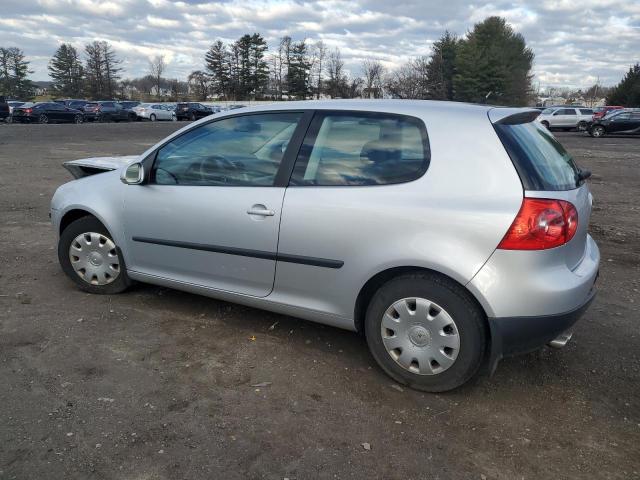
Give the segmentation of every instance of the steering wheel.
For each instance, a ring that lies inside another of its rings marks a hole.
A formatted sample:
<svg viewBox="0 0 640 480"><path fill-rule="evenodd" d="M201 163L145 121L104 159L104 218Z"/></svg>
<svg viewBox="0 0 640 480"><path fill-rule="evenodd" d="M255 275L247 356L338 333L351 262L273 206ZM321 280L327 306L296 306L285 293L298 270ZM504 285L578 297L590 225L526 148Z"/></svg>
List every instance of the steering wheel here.
<svg viewBox="0 0 640 480"><path fill-rule="evenodd" d="M194 174L199 176L202 181L213 178L226 182L227 178L222 173L226 171L237 172L242 170L243 165L234 163L221 155L216 154L202 158L199 163L193 164L187 169L187 174ZM248 178L245 171L242 174L242 179L246 181Z"/></svg>

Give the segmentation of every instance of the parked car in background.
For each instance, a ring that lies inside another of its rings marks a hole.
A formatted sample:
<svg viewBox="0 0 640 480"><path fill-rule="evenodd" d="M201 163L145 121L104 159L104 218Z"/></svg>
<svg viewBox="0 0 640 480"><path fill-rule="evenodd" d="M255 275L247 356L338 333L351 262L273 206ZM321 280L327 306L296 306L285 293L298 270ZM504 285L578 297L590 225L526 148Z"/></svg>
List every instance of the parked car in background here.
<svg viewBox="0 0 640 480"><path fill-rule="evenodd" d="M84 116L82 111L64 106L63 104L54 102L39 102L33 104L14 107L12 115L12 121L22 123L74 123L81 124L84 120Z"/></svg>
<svg viewBox="0 0 640 480"><path fill-rule="evenodd" d="M133 112L136 114L138 119L146 119L152 121L158 121L163 120L176 121L177 117L175 109L169 106L166 106L162 104L157 104L143 103L133 108Z"/></svg>
<svg viewBox="0 0 640 480"><path fill-rule="evenodd" d="M601 255L588 230L592 199L584 172L549 131L536 122L537 110L425 101L362 100L287 102L218 114L181 129L138 156L95 158L65 162L78 179L58 188L51 201L51 218L58 240L58 259L65 274L82 290L99 295L123 292L134 280L176 288L364 333L373 357L394 380L417 389L434 392L450 390L468 382L483 365L492 370L501 357L532 351L548 343L559 348L570 339L573 326L593 300Z"/></svg>
<svg viewBox="0 0 640 480"><path fill-rule="evenodd" d="M594 113L592 117L593 122L594 121L598 119L602 118L612 111L623 109L625 108L621 106L604 106L602 107L597 107L594 109Z"/></svg>
<svg viewBox="0 0 640 480"><path fill-rule="evenodd" d="M585 107L554 107L543 110L536 120L549 129L557 128L567 130L576 129L580 131L585 131L592 120L593 110Z"/></svg>
<svg viewBox="0 0 640 480"><path fill-rule="evenodd" d="M124 108L119 102L113 101L99 101L87 103L84 107L84 110L86 119L99 122L106 122L111 121L116 122L127 121L131 121L135 119L134 113L131 111Z"/></svg>
<svg viewBox="0 0 640 480"><path fill-rule="evenodd" d="M603 117L592 122L588 128L588 133L593 137L598 138L609 134L622 135L640 135L640 109L626 109L622 110L616 109Z"/></svg>
<svg viewBox="0 0 640 480"><path fill-rule="evenodd" d="M73 108L80 110L82 110L84 106L85 105L90 102L88 100L78 99L66 99L62 100L56 100L55 103L58 103L64 105L68 107Z"/></svg>
<svg viewBox="0 0 640 480"><path fill-rule="evenodd" d="M10 119L10 109L9 105L4 96L0 96L0 121L6 121L9 117Z"/></svg>
<svg viewBox="0 0 640 480"><path fill-rule="evenodd" d="M176 114L178 120L196 120L210 115L214 112L210 108L196 102L179 102L176 106Z"/></svg>

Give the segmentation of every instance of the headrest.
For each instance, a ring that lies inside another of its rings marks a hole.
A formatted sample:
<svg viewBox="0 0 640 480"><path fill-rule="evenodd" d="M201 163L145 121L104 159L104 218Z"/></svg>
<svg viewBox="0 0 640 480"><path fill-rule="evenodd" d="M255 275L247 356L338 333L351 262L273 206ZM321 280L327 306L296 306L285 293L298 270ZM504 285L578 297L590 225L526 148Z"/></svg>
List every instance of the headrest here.
<svg viewBox="0 0 640 480"><path fill-rule="evenodd" d="M363 146L360 157L375 163L383 163L391 161L397 161L401 158L400 139L396 136L387 135L377 140L370 141Z"/></svg>

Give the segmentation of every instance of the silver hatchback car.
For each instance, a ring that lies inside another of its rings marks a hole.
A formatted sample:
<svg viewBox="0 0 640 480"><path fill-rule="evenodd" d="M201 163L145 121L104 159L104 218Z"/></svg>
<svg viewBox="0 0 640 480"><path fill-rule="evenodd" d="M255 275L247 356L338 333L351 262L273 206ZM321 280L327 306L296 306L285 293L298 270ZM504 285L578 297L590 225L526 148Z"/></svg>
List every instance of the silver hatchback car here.
<svg viewBox="0 0 640 480"><path fill-rule="evenodd" d="M75 160L64 164L78 179L60 186L51 202L51 219L59 236L58 257L64 271L83 291L111 294L125 290L133 280L175 288L277 312L363 333L375 360L394 380L417 389L434 392L454 389L471 379L483 366L492 372L501 357L531 351L549 343L561 347L570 337L572 327L594 298L599 264L599 249L587 233L592 203L587 176L548 131L535 121L538 111L429 101L295 101L218 113L179 130L139 156Z"/></svg>

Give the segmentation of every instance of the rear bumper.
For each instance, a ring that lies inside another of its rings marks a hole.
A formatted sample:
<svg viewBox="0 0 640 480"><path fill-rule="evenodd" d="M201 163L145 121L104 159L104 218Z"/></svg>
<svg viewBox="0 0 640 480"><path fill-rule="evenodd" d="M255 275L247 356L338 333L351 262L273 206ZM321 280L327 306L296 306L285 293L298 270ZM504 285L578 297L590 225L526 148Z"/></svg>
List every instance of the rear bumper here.
<svg viewBox="0 0 640 480"><path fill-rule="evenodd" d="M596 292L595 286L593 286L586 300L578 307L570 311L560 314L540 316L514 317L488 318L491 335L491 372L501 358L530 352L542 347L558 337L563 333L569 331L572 327L582 316L595 298Z"/></svg>

